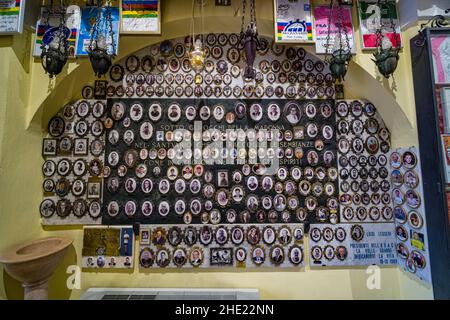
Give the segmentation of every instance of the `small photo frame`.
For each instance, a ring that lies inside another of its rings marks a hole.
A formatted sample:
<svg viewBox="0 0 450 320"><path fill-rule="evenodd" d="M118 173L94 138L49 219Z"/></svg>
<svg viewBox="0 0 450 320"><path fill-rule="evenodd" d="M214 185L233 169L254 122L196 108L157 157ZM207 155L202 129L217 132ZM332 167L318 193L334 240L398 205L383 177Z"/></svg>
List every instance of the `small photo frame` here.
<svg viewBox="0 0 450 320"><path fill-rule="evenodd" d="M101 197L102 189L102 185L101 181L89 181L87 187L87 195L88 199L100 199Z"/></svg>
<svg viewBox="0 0 450 320"><path fill-rule="evenodd" d="M143 245L150 245L151 241L151 229L147 227L142 227L140 231L140 244Z"/></svg>
<svg viewBox="0 0 450 320"><path fill-rule="evenodd" d="M95 80L94 94L94 98L97 99L102 99L102 100L106 99L107 95L107 91L108 81L98 80L96 82Z"/></svg>
<svg viewBox="0 0 450 320"><path fill-rule="evenodd" d="M232 266L233 264L233 249L231 248L211 248L210 251L210 262L211 266Z"/></svg>
<svg viewBox="0 0 450 320"><path fill-rule="evenodd" d="M57 154L57 140L55 139L44 139L43 144L42 154L44 157L51 156L56 156Z"/></svg>
<svg viewBox="0 0 450 320"><path fill-rule="evenodd" d="M79 139L75 139L74 144L74 155L80 156L84 156L88 155L88 139L86 138L81 138Z"/></svg>

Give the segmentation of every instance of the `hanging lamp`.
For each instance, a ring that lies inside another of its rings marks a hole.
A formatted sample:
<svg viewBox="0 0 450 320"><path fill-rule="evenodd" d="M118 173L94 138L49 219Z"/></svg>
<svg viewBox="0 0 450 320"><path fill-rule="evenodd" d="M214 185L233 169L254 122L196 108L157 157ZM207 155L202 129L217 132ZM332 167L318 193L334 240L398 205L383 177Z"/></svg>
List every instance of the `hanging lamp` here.
<svg viewBox="0 0 450 320"><path fill-rule="evenodd" d="M52 78L61 73L68 60L69 54L69 44L68 39L70 36L71 32L66 25L66 9L64 5L64 0L61 0L60 8L56 10L52 0L50 6L45 7L43 11L43 15L42 19L45 20L44 25L46 29L42 42L41 51L41 64L47 74ZM52 14L58 14L60 19L60 23L58 27L50 27L49 21Z"/></svg>
<svg viewBox="0 0 450 320"><path fill-rule="evenodd" d="M325 60L329 65L330 71L336 80L340 82L344 81L348 68L349 63L352 58L351 47L346 24L344 22L344 14L343 5L340 0L331 0L330 5L328 21L328 28ZM337 6L337 21L335 23L338 32L334 39L334 44L331 46L331 35L332 31L331 28L335 11L335 6Z"/></svg>
<svg viewBox="0 0 450 320"><path fill-rule="evenodd" d="M246 30L244 32L246 15L247 0L242 0L242 20L240 38L239 45L240 43L240 49L244 51L245 56L247 65L244 71L244 81L253 81L256 77L256 71L254 67L253 67L257 52L261 47L261 45L258 39L258 34L256 16L255 0L250 0L250 21L248 25Z"/></svg>
<svg viewBox="0 0 450 320"><path fill-rule="evenodd" d="M379 72L387 79L394 73L398 65L398 62L400 58L399 53L400 49L399 40L399 36L396 30L396 25L393 18L393 12L391 12L391 8L395 8L395 2L388 0L378 0L376 5L380 8L380 12L382 12L383 8L387 8L390 19L390 26L385 26L381 20L376 32L377 38L377 50L374 54L375 60L372 59L378 68ZM390 28L393 32L393 40L389 39L387 33Z"/></svg>
<svg viewBox="0 0 450 320"><path fill-rule="evenodd" d="M203 39L204 17L204 3L198 1L198 3L201 8L201 35L198 37L196 37L195 32L195 6L196 0L192 0L192 18L191 23L192 41L191 50L189 53L189 60L192 68L196 73L201 72L204 68L204 64L206 55L203 44L204 43Z"/></svg>
<svg viewBox="0 0 450 320"><path fill-rule="evenodd" d="M103 0L97 0L97 15L95 23L92 28L88 52L92 67L96 76L100 77L107 74L112 64L112 60L115 58L116 48L116 44L114 40L114 33L113 29L111 1L110 0L106 0L105 6L103 6ZM110 43L107 42L110 38Z"/></svg>

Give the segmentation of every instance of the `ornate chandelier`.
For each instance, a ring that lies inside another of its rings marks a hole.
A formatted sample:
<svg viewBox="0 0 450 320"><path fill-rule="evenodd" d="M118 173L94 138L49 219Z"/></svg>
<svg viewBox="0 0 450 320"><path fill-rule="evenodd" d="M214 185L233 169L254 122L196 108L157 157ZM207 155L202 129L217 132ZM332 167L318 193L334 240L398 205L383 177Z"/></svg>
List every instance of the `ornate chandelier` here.
<svg viewBox="0 0 450 320"><path fill-rule="evenodd" d="M195 4L196 0L192 0L192 19L191 23L192 39L192 48L189 54L189 59L192 69L197 73L202 71L204 67L205 58L206 56L205 51L203 45L203 39L204 17L204 3L197 1L201 9L201 25L202 31L200 36L196 39L195 30Z"/></svg>

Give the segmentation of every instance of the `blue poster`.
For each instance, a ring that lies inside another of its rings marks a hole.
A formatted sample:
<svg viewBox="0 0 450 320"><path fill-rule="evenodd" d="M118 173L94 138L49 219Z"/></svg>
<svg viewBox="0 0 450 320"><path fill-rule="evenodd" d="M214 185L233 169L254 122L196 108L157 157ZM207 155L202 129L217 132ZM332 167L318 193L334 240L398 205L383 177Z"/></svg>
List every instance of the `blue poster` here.
<svg viewBox="0 0 450 320"><path fill-rule="evenodd" d="M88 50L90 43L91 31L97 19L97 7L87 7L82 9L81 25L78 42L76 56L87 56L88 54L87 50ZM115 50L114 54L118 55L119 37L119 7L109 7L107 8L102 8L102 20L99 26L102 34L109 35L109 23L107 23L105 18L106 16L107 10L111 10L111 14L113 29L113 37L109 36L107 40L108 47L108 51L111 55L113 52L112 40L114 40Z"/></svg>

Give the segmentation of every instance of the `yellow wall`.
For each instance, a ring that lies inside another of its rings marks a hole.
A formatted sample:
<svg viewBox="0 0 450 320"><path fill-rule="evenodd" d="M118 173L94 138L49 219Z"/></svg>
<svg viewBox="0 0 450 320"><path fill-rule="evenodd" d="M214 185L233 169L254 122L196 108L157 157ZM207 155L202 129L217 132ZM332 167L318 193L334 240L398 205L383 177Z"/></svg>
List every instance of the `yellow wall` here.
<svg viewBox="0 0 450 320"><path fill-rule="evenodd" d="M55 299L77 298L89 287L180 287L259 288L263 299L429 299L433 297L432 290L395 268L382 268L382 289L370 291L366 287L366 269L329 269L298 272L229 272L161 271L143 274L135 273L83 273L81 290L69 291L66 287L66 267L81 262L82 232L81 228L41 228L39 221L38 207L42 199L41 146L48 120L66 103L79 98L82 86L94 82L94 76L86 59L78 59L70 64L56 80L50 81L43 72L39 61L30 57L32 36L29 31L22 35L11 37L0 37L0 251L11 244L46 236L63 236L74 239L74 244L51 283L50 298ZM350 68L346 84L347 98L366 98L374 102L392 132L394 146L407 146L417 144L417 138L409 47L408 41L417 31L417 25L404 32L405 46L395 78L395 82L380 79L370 58L372 54L359 52ZM187 34L190 20L190 0L164 0L163 13L163 37L122 37L120 43L120 58L148 45ZM239 32L240 18L235 15L236 7L219 8L208 6L205 11L207 15L205 32ZM273 16L272 0L257 0L259 33L269 36L273 35ZM0 268L0 298L19 299L23 297L21 286ZM315 47L308 47L311 52ZM356 30L358 24L355 18Z"/></svg>

